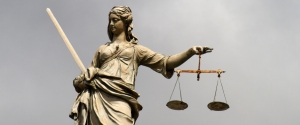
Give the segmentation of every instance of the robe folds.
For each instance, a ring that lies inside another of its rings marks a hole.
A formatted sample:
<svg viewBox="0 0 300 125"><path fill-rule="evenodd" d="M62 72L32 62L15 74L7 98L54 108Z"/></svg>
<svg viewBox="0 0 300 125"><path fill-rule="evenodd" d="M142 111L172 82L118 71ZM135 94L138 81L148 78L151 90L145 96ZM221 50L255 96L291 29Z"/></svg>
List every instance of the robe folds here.
<svg viewBox="0 0 300 125"><path fill-rule="evenodd" d="M155 52L143 46L130 43L128 45L122 46L115 46L110 44L106 44L99 47L94 56L90 67L100 68L94 78L87 84L88 88L79 93L74 103L69 116L75 121L75 125L134 125L139 115L139 111L143 109L137 100L139 94L134 89L136 76L140 65L146 66L161 74L167 78L171 78L173 74L174 70L166 70L166 62L169 57ZM119 48L119 52L115 58L111 59L111 58Z"/></svg>

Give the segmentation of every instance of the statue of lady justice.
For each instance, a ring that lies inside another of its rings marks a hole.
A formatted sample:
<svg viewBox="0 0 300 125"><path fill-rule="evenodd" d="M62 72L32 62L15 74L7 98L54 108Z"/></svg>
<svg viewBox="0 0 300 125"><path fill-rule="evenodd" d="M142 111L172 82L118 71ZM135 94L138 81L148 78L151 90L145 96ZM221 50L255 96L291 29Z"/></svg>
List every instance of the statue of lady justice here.
<svg viewBox="0 0 300 125"><path fill-rule="evenodd" d="M74 79L73 83L76 91L79 93L75 101L71 111L70 116L74 120L76 125L134 125L139 115L139 111L142 110L142 106L138 103L137 99L139 95L134 89L137 72L140 65L146 66L161 74L168 79L172 77L175 68L182 64L194 55L204 54L212 51L212 48L208 47L194 46L184 52L171 56L167 56L154 52L146 47L139 45L137 37L132 34L133 26L132 22L133 18L132 13L130 8L126 6L114 6L109 13L109 21L107 29L108 35L111 41L99 47L94 56L91 63L86 72L83 73Z"/></svg>

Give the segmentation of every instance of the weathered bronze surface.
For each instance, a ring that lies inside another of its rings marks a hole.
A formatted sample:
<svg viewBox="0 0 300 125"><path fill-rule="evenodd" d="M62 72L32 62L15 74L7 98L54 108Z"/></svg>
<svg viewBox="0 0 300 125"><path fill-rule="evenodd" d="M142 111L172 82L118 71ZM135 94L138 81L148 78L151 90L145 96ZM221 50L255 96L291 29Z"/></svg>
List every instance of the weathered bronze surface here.
<svg viewBox="0 0 300 125"><path fill-rule="evenodd" d="M177 100L174 100L170 101L165 105L171 109L176 110L183 110L187 108L188 106L188 104L182 101Z"/></svg>
<svg viewBox="0 0 300 125"><path fill-rule="evenodd" d="M219 111L223 111L228 109L229 107L229 105L228 104L223 102L214 101L212 102L207 105L210 110Z"/></svg>

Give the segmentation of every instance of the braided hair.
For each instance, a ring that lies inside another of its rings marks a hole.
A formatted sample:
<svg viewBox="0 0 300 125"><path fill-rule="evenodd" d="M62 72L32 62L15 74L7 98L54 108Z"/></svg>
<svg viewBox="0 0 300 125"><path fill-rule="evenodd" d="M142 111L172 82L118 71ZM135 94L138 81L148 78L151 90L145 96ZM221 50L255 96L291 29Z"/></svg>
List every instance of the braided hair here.
<svg viewBox="0 0 300 125"><path fill-rule="evenodd" d="M133 18L131 9L127 6L114 6L109 13L109 17L112 14L114 14L120 17L123 22L125 26L125 30L126 40L129 41L134 44L137 44L138 40L136 36L132 33L133 27L133 22L132 24ZM109 21L107 30L109 38L112 42L113 37L113 33L111 32L109 24L110 24L110 19Z"/></svg>

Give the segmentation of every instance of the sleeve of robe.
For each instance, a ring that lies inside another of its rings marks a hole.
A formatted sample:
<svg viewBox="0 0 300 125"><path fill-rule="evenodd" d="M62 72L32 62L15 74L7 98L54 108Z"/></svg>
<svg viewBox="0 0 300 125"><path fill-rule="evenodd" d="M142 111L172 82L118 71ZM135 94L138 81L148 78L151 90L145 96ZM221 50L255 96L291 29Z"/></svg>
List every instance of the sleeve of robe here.
<svg viewBox="0 0 300 125"><path fill-rule="evenodd" d="M174 72L174 69L168 70L166 69L167 61L169 57L170 56L166 56L159 53L157 53L149 49L148 48L141 45L136 45L135 48L136 48L137 58L139 61L139 65L143 65L150 68L155 71L162 74L165 78L171 78Z"/></svg>
<svg viewBox="0 0 300 125"><path fill-rule="evenodd" d="M94 55L91 63L89 67L94 66L92 67L99 68L100 68L100 59L98 59L100 54L101 49L103 49L105 45L101 45L97 50Z"/></svg>

